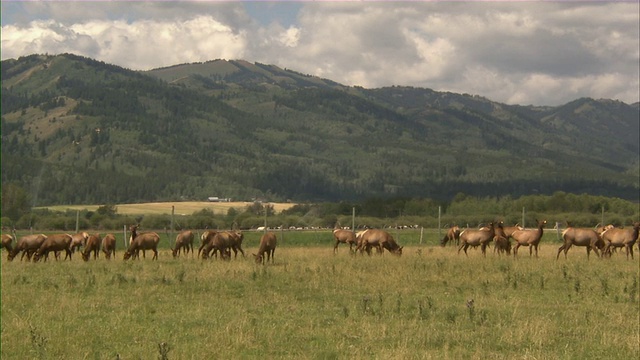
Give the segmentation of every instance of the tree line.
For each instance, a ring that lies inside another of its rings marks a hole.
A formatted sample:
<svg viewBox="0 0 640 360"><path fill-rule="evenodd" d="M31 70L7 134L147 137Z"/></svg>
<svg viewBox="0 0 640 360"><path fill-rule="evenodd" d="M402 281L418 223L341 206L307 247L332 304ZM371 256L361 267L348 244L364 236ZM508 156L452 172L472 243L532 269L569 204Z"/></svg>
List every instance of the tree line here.
<svg viewBox="0 0 640 360"><path fill-rule="evenodd" d="M474 226L497 220L510 224L533 226L538 219L545 219L552 225L555 221L565 227L568 221L574 226L590 227L603 222L620 226L629 225L640 218L640 211L637 203L617 198L557 192L552 195L531 195L514 198L510 196L494 197L478 197L459 193L450 201L442 201L426 198L371 198L357 202L346 201L298 204L280 213L275 213L272 205L256 202L242 209L231 208L223 215L206 208L189 215L172 216L167 215L143 215L135 216L118 214L116 205L110 204L101 206L95 211L88 210L59 212L30 208L30 197L25 190L14 184L2 185L2 227L6 228L73 231L79 221L79 229L92 229L100 231L112 231L122 229L123 224L139 223L146 229L168 229L173 222L174 229L252 229L265 225L275 228L316 228L351 227L354 212L356 227L413 227L418 226L430 228L443 227L455 224L463 226Z"/></svg>

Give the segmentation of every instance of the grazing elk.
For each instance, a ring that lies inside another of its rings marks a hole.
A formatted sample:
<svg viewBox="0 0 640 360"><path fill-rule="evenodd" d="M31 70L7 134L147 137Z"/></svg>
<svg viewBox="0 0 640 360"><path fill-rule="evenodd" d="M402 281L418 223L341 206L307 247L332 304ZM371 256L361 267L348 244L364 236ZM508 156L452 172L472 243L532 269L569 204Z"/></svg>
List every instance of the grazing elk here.
<svg viewBox="0 0 640 360"><path fill-rule="evenodd" d="M194 253L193 250L193 242L194 236L193 232L189 230L185 230L180 233L176 236L175 246L172 250L172 254L174 258L179 257L181 249L185 256L191 251L192 257Z"/></svg>
<svg viewBox="0 0 640 360"><path fill-rule="evenodd" d="M5 248L9 254L13 249L12 244L14 240L13 236L8 234L2 234L1 239L1 248Z"/></svg>
<svg viewBox="0 0 640 360"><path fill-rule="evenodd" d="M33 257L33 261L36 262L40 260L44 255L44 261L47 261L49 252L65 251L66 254L64 260L68 258L71 260L72 253L70 249L72 238L72 236L68 234L55 234L47 237L47 239L43 242L35 253Z"/></svg>
<svg viewBox="0 0 640 360"><path fill-rule="evenodd" d="M218 232L214 231L205 231L201 236L201 242L198 253L198 257L200 257L202 251L213 238L213 236Z"/></svg>
<svg viewBox="0 0 640 360"><path fill-rule="evenodd" d="M556 259L557 260L561 252L564 251L564 255L566 260L568 250L573 246L579 246L586 247L587 251L587 260L592 249L597 256L600 256L598 250L604 248L605 244L601 237L596 230L589 228L575 228L570 226L562 232L563 245L559 247Z"/></svg>
<svg viewBox="0 0 640 360"><path fill-rule="evenodd" d="M43 234L34 234L21 237L16 243L16 247L11 250L8 254L7 259L11 262L19 252L22 252L21 261L26 254L27 260L31 260L31 256L37 251L42 244L47 238L47 236Z"/></svg>
<svg viewBox="0 0 640 360"><path fill-rule="evenodd" d="M73 234L72 237L72 241L70 246L70 250L71 250L73 254L77 248L78 249L81 247L85 246L87 241L90 235L86 232L80 232L82 233Z"/></svg>
<svg viewBox="0 0 640 360"><path fill-rule="evenodd" d="M379 229L368 229L361 233L358 248L360 252L365 251L371 256L371 248L374 247L378 249L378 253L382 253L386 249L391 253L398 256L402 255L403 247L399 246L391 235L386 231Z"/></svg>
<svg viewBox="0 0 640 360"><path fill-rule="evenodd" d="M106 260L110 260L112 255L115 259L116 247L116 239L114 235L112 234L107 234L102 240L102 250L105 254Z"/></svg>
<svg viewBox="0 0 640 360"><path fill-rule="evenodd" d="M625 248L627 257L628 260L630 254L632 259L634 259L633 248L638 238L640 226L640 222L634 222L631 228L611 228L607 229L601 233L602 240L604 241L605 245L603 253L611 257L611 248Z"/></svg>
<svg viewBox="0 0 640 360"><path fill-rule="evenodd" d="M88 261L92 252L94 256L94 260L97 260L99 256L99 252L101 244L101 239L99 234L91 234L88 238L85 244L84 248L82 252L82 258L84 261Z"/></svg>
<svg viewBox="0 0 640 360"><path fill-rule="evenodd" d="M138 254L139 250L143 250L143 257L144 255L144 250L152 250L154 253L152 260L158 260L158 253L157 248L160 238L158 234L154 232L150 232L138 234L136 225L131 225L130 230L131 234L129 246L124 255L123 259L127 260L133 256L139 258Z"/></svg>
<svg viewBox="0 0 640 360"><path fill-rule="evenodd" d="M458 255L460 252L463 248L466 256L467 255L467 250L470 246L475 248L480 245L483 256L486 256L486 249L495 236L495 227L493 222L491 222L488 228L474 229L467 229L463 230L460 234L460 244L458 250Z"/></svg>
<svg viewBox="0 0 640 360"><path fill-rule="evenodd" d="M456 225L454 225L447 230L447 232L440 242L441 246L445 247L447 243L450 242L456 246L459 244L460 233L461 231L460 227Z"/></svg>
<svg viewBox="0 0 640 360"><path fill-rule="evenodd" d="M515 241L515 246L513 251L514 257L516 257L520 246L525 246L529 247L530 252L530 256L532 256L533 250L534 248L535 250L536 259L538 256L538 247L543 235L544 230L544 226L547 224L546 220L540 221L536 220L537 224L537 229L529 229L517 230L512 233L511 236Z"/></svg>
<svg viewBox="0 0 640 360"><path fill-rule="evenodd" d="M335 242L334 249L334 254L337 253L338 245L342 243L343 244L349 244L350 253L353 253L353 247L355 244L357 248L356 234L353 231L341 229L336 229L332 231Z"/></svg>
<svg viewBox="0 0 640 360"><path fill-rule="evenodd" d="M265 261L264 257L266 253L266 262L268 263L270 259L273 264L274 260L274 255L275 249L277 245L277 236L272 232L268 232L261 236L258 252L258 254L252 254L255 258L255 262L258 264L263 264Z"/></svg>
<svg viewBox="0 0 640 360"><path fill-rule="evenodd" d="M231 236L226 232L208 232L207 237L203 240L204 246L201 253L203 259L207 259L215 255L217 258L217 253L220 252L221 259L226 260L230 259L231 240Z"/></svg>

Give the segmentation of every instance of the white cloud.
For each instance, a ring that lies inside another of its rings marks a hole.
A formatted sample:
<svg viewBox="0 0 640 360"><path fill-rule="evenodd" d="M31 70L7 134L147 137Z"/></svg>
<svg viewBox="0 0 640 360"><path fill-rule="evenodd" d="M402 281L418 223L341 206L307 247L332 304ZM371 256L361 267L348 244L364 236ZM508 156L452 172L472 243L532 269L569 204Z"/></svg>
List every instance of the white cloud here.
<svg viewBox="0 0 640 360"><path fill-rule="evenodd" d="M71 52L134 69L141 69L222 58L262 62L328 78L345 84L372 87L406 85L431 88L437 90L476 94L507 103L558 104L583 96L612 98L631 103L639 101L638 63L640 59L638 3L484 2L477 3L439 2L388 3L384 2L334 2L278 4L278 12L290 22L296 18L296 14L282 15L289 8L297 11L297 20L284 25L277 19L268 23L262 16L259 21L250 17L242 2L204 2L71 3L63 2L3 3L2 58L13 58L34 53L53 53ZM6 20L5 12L15 21Z"/></svg>

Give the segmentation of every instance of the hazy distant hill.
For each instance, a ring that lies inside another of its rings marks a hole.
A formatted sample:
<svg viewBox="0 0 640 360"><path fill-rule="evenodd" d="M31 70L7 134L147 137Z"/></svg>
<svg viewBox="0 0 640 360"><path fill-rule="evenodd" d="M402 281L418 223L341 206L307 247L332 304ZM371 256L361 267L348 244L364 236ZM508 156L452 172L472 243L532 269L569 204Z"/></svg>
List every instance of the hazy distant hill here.
<svg viewBox="0 0 640 360"><path fill-rule="evenodd" d="M449 199L458 192L487 196L550 193L558 190L637 199L639 190L639 106L610 100L579 99L559 107L512 106L494 102L482 97L407 87L371 89L352 87L270 65L225 60L179 65L140 73L78 56L68 54L56 56L35 55L2 62L2 182L17 182L30 192L36 204L113 203L205 198L215 196L246 200L258 197L273 200L322 200L359 199L376 196L401 196Z"/></svg>

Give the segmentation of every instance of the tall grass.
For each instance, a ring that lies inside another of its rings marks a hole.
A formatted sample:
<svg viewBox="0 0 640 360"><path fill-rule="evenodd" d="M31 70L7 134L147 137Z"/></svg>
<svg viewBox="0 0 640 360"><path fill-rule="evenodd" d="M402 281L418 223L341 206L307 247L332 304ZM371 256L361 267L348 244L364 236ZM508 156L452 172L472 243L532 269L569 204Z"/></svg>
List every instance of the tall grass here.
<svg viewBox="0 0 640 360"><path fill-rule="evenodd" d="M173 259L167 250L162 250L159 260L122 261L122 249L115 260L79 261L36 263L2 260L2 359L54 359L63 358L123 359L278 358L327 359L337 358L458 359L462 358L493 359L532 358L574 359L591 358L624 359L639 358L638 261L627 261L624 256L587 260L584 249L571 249L568 259L555 260L557 246L542 246L538 260L521 251L519 258L494 256L490 251L486 259L477 251L469 251L469 257L456 254L456 248L415 244L415 238L399 236L405 248L403 256L351 256L343 244L335 256L329 238L322 236L323 245L308 245L313 236L308 233L307 246L299 246L293 233L285 233L283 244L276 250L274 264L257 266L249 254L256 251L257 234L245 240L248 257L226 261L185 258Z"/></svg>

